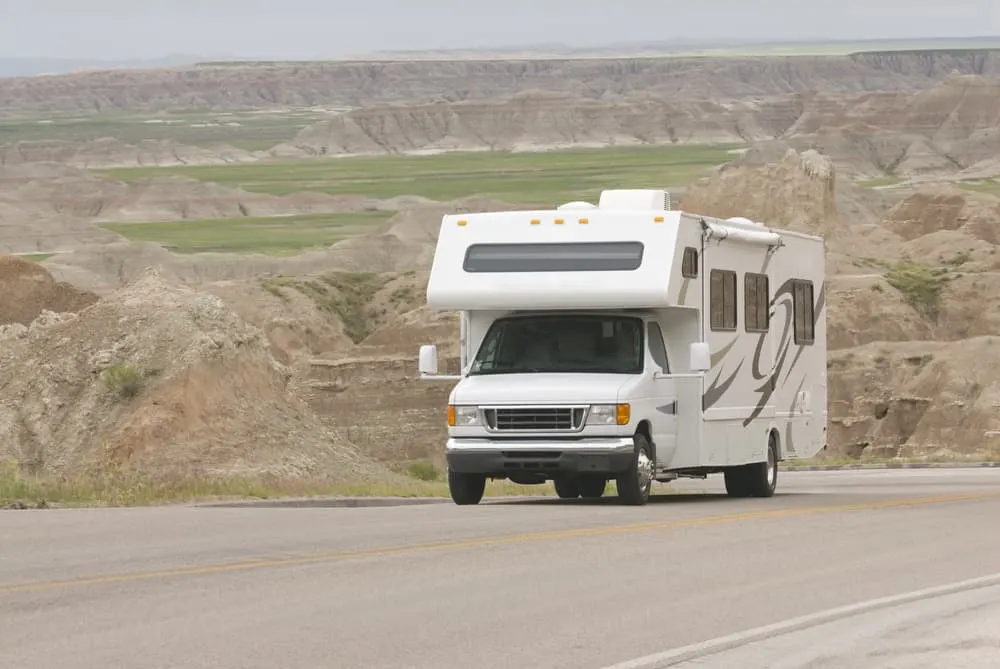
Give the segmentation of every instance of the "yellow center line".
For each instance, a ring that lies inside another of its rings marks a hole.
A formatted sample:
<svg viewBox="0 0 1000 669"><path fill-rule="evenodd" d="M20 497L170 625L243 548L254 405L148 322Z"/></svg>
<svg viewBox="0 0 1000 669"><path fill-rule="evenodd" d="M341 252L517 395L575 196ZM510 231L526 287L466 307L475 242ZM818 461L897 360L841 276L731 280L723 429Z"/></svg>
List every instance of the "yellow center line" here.
<svg viewBox="0 0 1000 669"><path fill-rule="evenodd" d="M413 545L365 549L331 551L296 557L262 559L118 574L111 574L71 580L39 582L0 587L0 595L169 578L246 571L255 569L316 564L362 558L383 557L452 550L473 549L583 537L606 536L619 534L700 527L717 524L838 512L861 511L920 506L1000 497L1000 492L984 492L913 498L902 498L875 502L777 509L698 517L683 520L651 522L561 530L545 531Z"/></svg>

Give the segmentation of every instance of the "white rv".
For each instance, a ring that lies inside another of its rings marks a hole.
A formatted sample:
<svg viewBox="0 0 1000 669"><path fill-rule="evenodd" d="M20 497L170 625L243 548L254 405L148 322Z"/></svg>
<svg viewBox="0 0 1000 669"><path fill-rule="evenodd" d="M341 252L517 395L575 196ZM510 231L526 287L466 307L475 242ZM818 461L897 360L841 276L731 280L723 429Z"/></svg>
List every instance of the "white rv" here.
<svg viewBox="0 0 1000 669"><path fill-rule="evenodd" d="M604 190L598 205L576 202L551 210L448 215L443 218L427 290L429 308L461 312L460 376L439 376L436 347L420 347L419 367L422 378L457 379L447 407L448 435L446 454L451 495L456 504L476 504L482 499L486 480L506 478L524 485L552 480L560 498L599 498L613 479L622 503L640 505L648 501L652 482L722 473L731 497L773 496L779 461L812 457L825 446L827 416L824 245L823 238L769 228L746 219L721 220L670 209L668 194L661 190Z"/></svg>

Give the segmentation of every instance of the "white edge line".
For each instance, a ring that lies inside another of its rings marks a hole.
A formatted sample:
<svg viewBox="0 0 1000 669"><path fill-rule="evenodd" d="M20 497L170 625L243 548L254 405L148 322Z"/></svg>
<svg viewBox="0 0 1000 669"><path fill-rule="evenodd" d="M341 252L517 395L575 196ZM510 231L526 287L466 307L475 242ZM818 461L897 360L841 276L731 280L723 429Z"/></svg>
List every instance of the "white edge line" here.
<svg viewBox="0 0 1000 669"><path fill-rule="evenodd" d="M1000 584L1000 573L955 583L867 601L815 613L709 640L607 666L602 669L661 669L697 658L718 653L758 641L794 632L854 615L964 591Z"/></svg>

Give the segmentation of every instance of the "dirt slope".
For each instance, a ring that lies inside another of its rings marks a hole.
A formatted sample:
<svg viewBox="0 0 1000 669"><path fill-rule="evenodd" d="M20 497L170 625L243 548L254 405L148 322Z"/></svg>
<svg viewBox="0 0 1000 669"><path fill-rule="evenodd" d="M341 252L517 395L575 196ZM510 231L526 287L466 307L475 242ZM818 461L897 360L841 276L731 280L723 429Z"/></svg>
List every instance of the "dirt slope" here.
<svg viewBox="0 0 1000 669"><path fill-rule="evenodd" d="M211 475L223 472L288 476L318 475L341 480L362 480L383 475L385 471L358 453L348 442L325 427L288 388L290 373L270 355L262 331L245 323L216 297L168 285L152 271L128 287L55 324L31 329L27 336L4 341L0 357L0 459L13 458L29 469L51 475L72 475L117 465L163 477L174 475Z"/></svg>
<svg viewBox="0 0 1000 669"><path fill-rule="evenodd" d="M0 327L12 324L28 326L45 311L60 313L65 312L76 312L95 302L98 298L92 293L81 290L69 284L55 281L49 273L40 265L34 262L14 256L0 254Z"/></svg>
<svg viewBox="0 0 1000 669"><path fill-rule="evenodd" d="M996 77L1000 71L1000 57L994 51L934 51L891 53L874 52L849 56L717 58L667 58L358 62L333 62L207 65L156 70L106 71L53 76L0 79L0 112L111 111L208 110L328 106L363 106L399 102L418 103L503 98L528 90L544 90L594 99L616 98L636 90L669 97L734 99L748 96L779 95L810 90L841 91L913 90L927 88L951 72Z"/></svg>

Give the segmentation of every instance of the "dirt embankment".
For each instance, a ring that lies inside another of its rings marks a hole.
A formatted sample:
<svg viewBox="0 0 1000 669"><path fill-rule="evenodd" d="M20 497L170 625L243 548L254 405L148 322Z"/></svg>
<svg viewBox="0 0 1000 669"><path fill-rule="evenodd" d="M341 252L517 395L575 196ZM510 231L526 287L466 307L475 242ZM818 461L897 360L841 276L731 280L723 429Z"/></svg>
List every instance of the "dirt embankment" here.
<svg viewBox="0 0 1000 669"><path fill-rule="evenodd" d="M132 284L76 313L67 313L5 338L0 356L0 459L14 458L25 470L55 476L98 474L111 467L163 477L229 474L268 475L284 478L309 476L338 481L362 481L386 475L387 471L357 451L345 438L328 428L289 388L290 371L274 359L262 331L242 320L217 297L169 285L151 271ZM5 294L19 287L3 284Z"/></svg>
<svg viewBox="0 0 1000 669"><path fill-rule="evenodd" d="M1000 51L938 51L891 54L861 54L854 56L504 60L397 62L332 62L207 65L156 70L105 71L43 77L0 79L0 113L64 112L260 109L295 107L349 107L391 103L417 103L505 98L527 90L543 90L591 99L615 98L637 91L683 99L736 99L751 96L769 96L815 90L847 92L924 89L953 72L994 76L1000 74Z"/></svg>
<svg viewBox="0 0 1000 669"><path fill-rule="evenodd" d="M58 313L67 312L76 312L97 301L97 296L66 283L56 281L40 264L14 256L0 254L0 328L14 326L28 326L46 311Z"/></svg>

